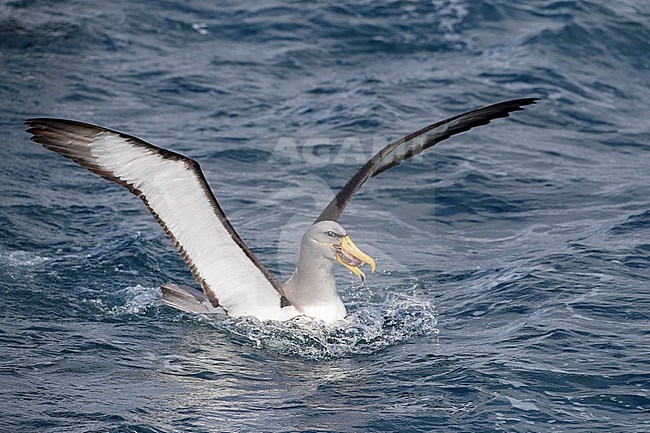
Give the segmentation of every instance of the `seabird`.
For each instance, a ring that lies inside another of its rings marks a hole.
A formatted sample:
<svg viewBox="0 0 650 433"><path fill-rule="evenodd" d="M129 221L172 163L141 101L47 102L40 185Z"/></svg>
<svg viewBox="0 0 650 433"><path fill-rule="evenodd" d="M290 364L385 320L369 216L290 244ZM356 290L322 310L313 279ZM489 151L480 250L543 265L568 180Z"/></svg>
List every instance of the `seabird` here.
<svg viewBox="0 0 650 433"><path fill-rule="evenodd" d="M161 287L164 303L186 312L201 313L224 312L231 316L253 316L263 320L286 320L302 315L320 319L330 324L345 318L347 312L338 294L332 269L335 263L343 265L363 281L366 277L360 267L366 263L375 272L376 262L356 246L346 231L338 222L342 213L354 194L366 181L454 135L488 123L494 119L508 117L510 113L536 102L538 97L505 101L470 111L427 126L387 145L371 158L345 185L326 207L302 237L297 265L294 273L284 284L280 283L248 248L226 217L211 190L197 161L177 153L153 145L133 136L103 127L71 120L52 118L33 118L25 121L32 140L84 167L95 174L123 186L141 199L167 234L187 265L202 291L190 287L167 284Z"/></svg>

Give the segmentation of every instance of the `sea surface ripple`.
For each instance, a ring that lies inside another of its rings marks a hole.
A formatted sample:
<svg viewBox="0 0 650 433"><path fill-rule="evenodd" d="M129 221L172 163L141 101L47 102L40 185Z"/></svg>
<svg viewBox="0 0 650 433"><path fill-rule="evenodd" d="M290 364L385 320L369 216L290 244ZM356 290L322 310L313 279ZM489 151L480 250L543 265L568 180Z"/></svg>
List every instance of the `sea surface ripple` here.
<svg viewBox="0 0 650 433"><path fill-rule="evenodd" d="M170 0L120 2L0 0L0 312L0 432L384 432L389 431L650 432L650 80L650 7L647 1L470 0L313 2ZM343 269L336 271L341 295L351 314L341 327L328 327L306 320L269 324L246 318L191 316L163 306L157 287L165 283L195 284L181 259L138 199L29 141L22 122L31 116L65 117L106 125L198 159L224 211L256 255L283 279L291 275L300 236L334 194L380 145L433 122L485 104L521 97L540 97L539 104L453 139L365 184L341 219L356 243L377 260L379 268L362 286Z"/></svg>

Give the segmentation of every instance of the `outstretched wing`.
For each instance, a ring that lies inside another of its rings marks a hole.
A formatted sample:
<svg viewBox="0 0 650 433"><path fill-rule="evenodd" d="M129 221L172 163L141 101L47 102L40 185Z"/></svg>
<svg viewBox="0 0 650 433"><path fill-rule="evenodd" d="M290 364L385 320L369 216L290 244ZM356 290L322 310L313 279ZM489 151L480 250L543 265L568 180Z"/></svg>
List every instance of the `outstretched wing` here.
<svg viewBox="0 0 650 433"><path fill-rule="evenodd" d="M387 145L369 160L347 183L321 213L316 222L328 220L337 221L354 194L365 182L369 177L373 177L387 170L416 155L453 135L467 131L474 127L488 124L492 120L497 118L508 117L511 112L523 110L523 106L533 104L540 98L526 98L506 101L484 107L461 114L423 128Z"/></svg>
<svg viewBox="0 0 650 433"><path fill-rule="evenodd" d="M157 147L135 137L94 125L64 119L36 118L25 121L32 140L72 160L96 174L121 185L142 199L154 217L169 236L214 307L221 306L231 315L254 315L261 317L278 310L281 304L280 284L249 250L227 219L211 191L199 165L196 161L179 154Z"/></svg>

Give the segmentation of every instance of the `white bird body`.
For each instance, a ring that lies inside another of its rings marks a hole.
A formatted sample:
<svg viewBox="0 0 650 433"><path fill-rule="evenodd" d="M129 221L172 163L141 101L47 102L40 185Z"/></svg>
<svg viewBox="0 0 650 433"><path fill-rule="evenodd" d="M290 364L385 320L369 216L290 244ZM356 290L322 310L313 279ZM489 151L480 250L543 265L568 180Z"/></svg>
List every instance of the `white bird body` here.
<svg viewBox="0 0 650 433"><path fill-rule="evenodd" d="M346 318L346 309L338 294L332 270L334 263L340 263L361 279L366 279L359 267L366 263L375 271L375 261L357 248L337 221L355 192L367 180L453 135L519 110L522 106L534 103L536 99L529 98L503 102L468 112L428 126L388 145L367 162L334 198L303 236L295 272L284 285L280 284L248 248L229 222L213 194L197 162L180 154L157 147L133 136L99 126L64 119L38 118L26 120L33 140L83 166L92 172L119 184L140 197L176 247L203 291L182 286L166 285L162 287L164 303L184 311L199 313L213 313L221 311L233 316L253 316L263 320L288 320L301 315L312 317L331 324Z"/></svg>

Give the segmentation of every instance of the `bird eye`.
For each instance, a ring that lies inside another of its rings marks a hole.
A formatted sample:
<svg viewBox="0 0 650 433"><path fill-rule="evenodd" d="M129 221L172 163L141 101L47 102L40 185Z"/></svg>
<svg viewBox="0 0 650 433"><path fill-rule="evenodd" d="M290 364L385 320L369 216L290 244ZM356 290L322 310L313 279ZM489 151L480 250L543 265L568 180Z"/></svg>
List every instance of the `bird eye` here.
<svg viewBox="0 0 650 433"><path fill-rule="evenodd" d="M334 232L332 231L327 231L326 234L327 236L332 238L337 237L339 236Z"/></svg>

